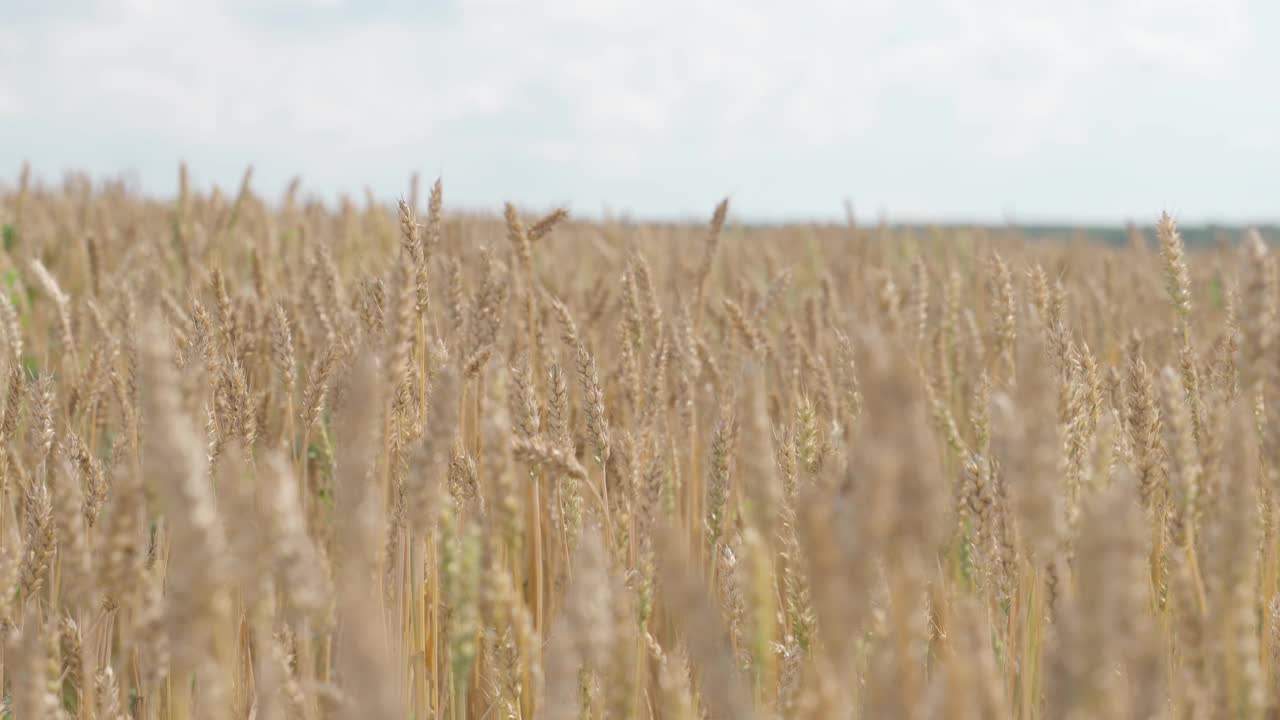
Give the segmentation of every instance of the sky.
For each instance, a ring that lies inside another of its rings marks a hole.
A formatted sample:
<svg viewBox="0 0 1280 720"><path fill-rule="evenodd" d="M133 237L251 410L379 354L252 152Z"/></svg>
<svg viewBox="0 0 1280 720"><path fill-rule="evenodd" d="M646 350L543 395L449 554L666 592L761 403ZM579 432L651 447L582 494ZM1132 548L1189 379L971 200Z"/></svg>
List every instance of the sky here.
<svg viewBox="0 0 1280 720"><path fill-rule="evenodd" d="M768 221L842 219L846 197L859 217L921 220L1121 222L1151 220L1166 208L1182 221L1259 222L1280 219L1280 4L1270 0L841 0L421 0L0 0L0 183L11 187L24 160L48 183L75 169L100 178L127 173L150 195L173 195L180 160L188 162L196 185L234 190L247 164L254 165L254 189L274 198L298 174L305 191L332 200L345 192L362 199L365 186L389 200L405 193L410 173L443 178L446 206L496 210L507 199L530 209L566 204L577 215L626 214L640 218L703 217L726 195L739 218Z"/></svg>

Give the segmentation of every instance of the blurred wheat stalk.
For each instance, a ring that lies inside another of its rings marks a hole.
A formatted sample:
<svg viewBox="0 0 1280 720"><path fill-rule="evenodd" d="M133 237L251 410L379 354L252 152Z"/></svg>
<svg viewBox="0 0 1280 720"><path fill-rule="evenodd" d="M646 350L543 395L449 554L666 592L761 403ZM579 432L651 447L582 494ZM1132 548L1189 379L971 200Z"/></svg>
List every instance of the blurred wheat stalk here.
<svg viewBox="0 0 1280 720"><path fill-rule="evenodd" d="M270 205L244 180L236 197L190 192L185 167L177 202L163 204L73 176L60 189L36 188L28 171L0 203L5 242L0 257L0 680L6 718L473 718L1264 718L1280 712L1277 491L1280 475L1280 361L1277 264L1260 237L1188 255L1168 215L1156 224L1157 253L1135 229L1132 247L1030 242L1014 233L942 227L926 235L883 227L731 228L721 202L708 227L571 222L561 209L529 221L509 205L503 217L445 216L438 181L419 209L417 181L400 207L302 204L294 187Z"/></svg>

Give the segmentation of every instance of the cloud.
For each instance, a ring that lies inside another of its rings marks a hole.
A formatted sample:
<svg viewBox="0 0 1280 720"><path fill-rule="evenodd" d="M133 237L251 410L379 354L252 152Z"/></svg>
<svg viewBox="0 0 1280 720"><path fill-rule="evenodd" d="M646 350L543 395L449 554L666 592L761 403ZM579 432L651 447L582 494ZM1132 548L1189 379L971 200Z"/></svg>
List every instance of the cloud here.
<svg viewBox="0 0 1280 720"><path fill-rule="evenodd" d="M574 199L590 209L605 203L646 213L698 213L728 189L746 214L839 216L841 196L897 199L892 212L996 217L1011 204L1026 214L1113 216L1147 207L1159 192L1203 213L1257 214L1269 208L1252 163L1280 160L1271 129L1280 116L1267 73L1280 59L1259 30L1280 17L1264 2L1089 0L1068 4L996 0L976 6L956 0L763 3L750 1L464 0L423 4L401 0L195 0L178 6L157 0L78 0L69 4L7 9L0 35L0 131L23 140L0 149L0 162L15 167L24 151L48 174L73 165L105 174L134 166L150 190L169 191L178 158L189 158L198 176L233 185L244 163L256 162L259 187L277 191L296 171L321 192L355 191L367 183L387 195L400 190L409 171L443 172L456 202L491 206L508 197L535 204Z"/></svg>

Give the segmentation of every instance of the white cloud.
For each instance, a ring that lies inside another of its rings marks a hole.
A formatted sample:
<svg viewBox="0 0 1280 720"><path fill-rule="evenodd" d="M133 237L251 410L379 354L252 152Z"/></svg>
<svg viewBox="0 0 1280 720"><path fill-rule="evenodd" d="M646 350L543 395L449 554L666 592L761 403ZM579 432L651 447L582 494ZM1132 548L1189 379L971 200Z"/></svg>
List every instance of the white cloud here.
<svg viewBox="0 0 1280 720"><path fill-rule="evenodd" d="M1070 4L997 0L977 6L957 0L769 3L728 0L625 2L618 0L462 0L422 5L401 0L200 0L179 4L142 0L95 0L73 13L34 12L17 18L22 31L0 31L0 131L26 139L0 151L0 161L14 165L28 150L47 175L73 164L105 173L135 163L147 187L166 189L179 155L214 165L207 176L231 185L241 162L259 162L259 183L280 185L297 170L320 190L373 186L391 192L415 167L446 172L464 203L494 205L506 194L534 203L570 197L653 212L691 211L729 187L747 213L837 214L843 194L901 199L906 211L996 216L1011 203L1037 213L1108 215L1162 193L1202 212L1261 212L1268 201L1243 172L1227 183L1213 182L1215 156L1246 167L1246 156L1280 159L1272 129L1280 111L1267 90L1278 55L1259 34L1271 6L1259 2L1090 0ZM1189 137L1201 140L1194 158L1204 171L1165 176L1150 188L1118 185L1137 164ZM103 148L96 140L132 138Z"/></svg>

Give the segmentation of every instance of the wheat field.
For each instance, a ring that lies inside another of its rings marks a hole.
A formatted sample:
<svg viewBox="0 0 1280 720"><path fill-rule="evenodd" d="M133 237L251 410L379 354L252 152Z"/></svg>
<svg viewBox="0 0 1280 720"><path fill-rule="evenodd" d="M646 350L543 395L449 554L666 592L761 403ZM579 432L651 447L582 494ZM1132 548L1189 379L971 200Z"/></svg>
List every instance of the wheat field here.
<svg viewBox="0 0 1280 720"><path fill-rule="evenodd" d="M1157 209L1126 247L1022 237L1015 229L736 225L722 202L701 225L578 221L564 213L451 214L438 183L395 204L302 202L295 184L281 200L253 193L250 173L236 194L190 191L184 166L176 201L146 199L119 182L40 185L27 173L0 197L0 684L4 718L380 720L882 718L1265 718L1280 714L1280 292L1276 256L1256 232L1214 247L1186 251L1174 220Z"/></svg>

